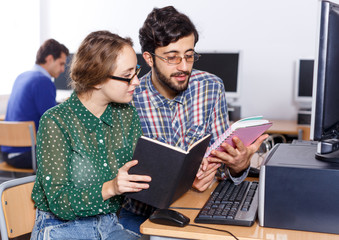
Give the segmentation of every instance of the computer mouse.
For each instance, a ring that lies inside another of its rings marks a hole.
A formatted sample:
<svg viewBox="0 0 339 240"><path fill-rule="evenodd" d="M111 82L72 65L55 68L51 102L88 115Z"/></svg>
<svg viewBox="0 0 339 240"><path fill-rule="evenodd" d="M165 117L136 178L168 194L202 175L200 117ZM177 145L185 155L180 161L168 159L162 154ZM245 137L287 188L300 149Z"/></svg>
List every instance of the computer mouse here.
<svg viewBox="0 0 339 240"><path fill-rule="evenodd" d="M175 226L182 227L186 226L190 221L190 220L188 217L181 213L174 210L168 209L157 209L149 218L150 221L154 223L165 225Z"/></svg>

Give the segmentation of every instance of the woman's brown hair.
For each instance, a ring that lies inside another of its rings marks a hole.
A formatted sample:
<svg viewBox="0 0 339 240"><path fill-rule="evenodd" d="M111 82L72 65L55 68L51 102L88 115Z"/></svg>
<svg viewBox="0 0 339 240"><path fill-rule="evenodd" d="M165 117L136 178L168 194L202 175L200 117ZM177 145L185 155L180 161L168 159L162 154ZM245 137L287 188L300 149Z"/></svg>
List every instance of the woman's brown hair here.
<svg viewBox="0 0 339 240"><path fill-rule="evenodd" d="M112 74L116 68L115 62L122 48L127 45L132 47L133 45L131 38L123 38L108 31L97 31L91 33L84 39L75 55L74 56L72 61L70 74L71 80L71 85L77 94L85 93L95 89L95 86L104 82L107 80L107 76Z"/></svg>

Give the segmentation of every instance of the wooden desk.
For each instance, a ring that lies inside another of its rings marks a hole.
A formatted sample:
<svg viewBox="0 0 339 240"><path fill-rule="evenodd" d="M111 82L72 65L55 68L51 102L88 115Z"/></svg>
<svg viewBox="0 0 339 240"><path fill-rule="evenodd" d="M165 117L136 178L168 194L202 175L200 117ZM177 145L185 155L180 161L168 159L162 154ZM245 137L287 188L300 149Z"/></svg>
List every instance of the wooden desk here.
<svg viewBox="0 0 339 240"><path fill-rule="evenodd" d="M299 141L300 140L310 140L310 126L308 125L298 125L296 121L290 120L271 120L273 124L266 132L266 133L271 134L278 134L293 135L298 136Z"/></svg>
<svg viewBox="0 0 339 240"><path fill-rule="evenodd" d="M252 227L246 227L226 225L206 224L196 224L200 225L229 231L233 234L240 240L262 239L273 240L339 240L339 235L333 234L328 234L312 232L290 230L260 227L257 220ZM140 226L141 233L148 235L177 238L216 240L234 240L234 238L226 233L190 226L182 227L177 227L161 225L153 223L148 220ZM202 193L190 190L179 199L170 206L172 207L201 208L207 200L211 191L216 187L216 182L211 188ZM194 220L200 210L178 209L173 209L186 215L191 219L190 223L195 225Z"/></svg>

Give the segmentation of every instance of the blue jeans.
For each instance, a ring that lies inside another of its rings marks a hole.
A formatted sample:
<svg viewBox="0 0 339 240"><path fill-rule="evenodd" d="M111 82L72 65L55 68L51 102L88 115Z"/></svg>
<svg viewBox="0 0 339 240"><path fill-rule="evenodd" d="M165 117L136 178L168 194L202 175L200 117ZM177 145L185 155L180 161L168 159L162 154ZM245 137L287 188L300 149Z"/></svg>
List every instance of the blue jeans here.
<svg viewBox="0 0 339 240"><path fill-rule="evenodd" d="M11 153L3 152L2 153L2 159L10 165L17 168L30 169L32 168L32 155L31 151L28 152L24 152L19 154L14 157L9 157L9 154Z"/></svg>
<svg viewBox="0 0 339 240"><path fill-rule="evenodd" d="M120 224L122 224L124 228L139 234L141 234L140 231L140 226L143 222L147 220L148 218L141 215L137 215L131 212L126 210L123 208L121 208L119 215L119 220Z"/></svg>
<svg viewBox="0 0 339 240"><path fill-rule="evenodd" d="M35 224L31 236L31 240L77 240L101 240L120 239L133 240L141 238L137 234L123 228L122 224L119 224L118 219L115 213L94 216L92 217L83 217L68 221L57 218L53 213L41 211L37 209Z"/></svg>

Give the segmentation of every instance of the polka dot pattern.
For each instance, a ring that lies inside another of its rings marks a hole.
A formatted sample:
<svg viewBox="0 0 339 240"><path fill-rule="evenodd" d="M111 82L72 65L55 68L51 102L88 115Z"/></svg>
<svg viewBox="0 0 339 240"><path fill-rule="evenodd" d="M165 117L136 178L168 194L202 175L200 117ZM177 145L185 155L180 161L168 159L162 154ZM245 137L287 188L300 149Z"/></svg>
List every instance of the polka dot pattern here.
<svg viewBox="0 0 339 240"><path fill-rule="evenodd" d="M132 159L133 152L137 141L141 134L139 118L135 109L129 105L113 103L109 104L100 118L96 117L83 106L74 92L71 97L65 102L49 110L42 116L37 136L37 162L38 166L37 177L32 194L35 204L40 210L52 212L62 219L72 220L76 218L116 212L121 204L121 196L117 196L104 201L101 192L103 183L113 179L116 175L119 168Z"/></svg>

